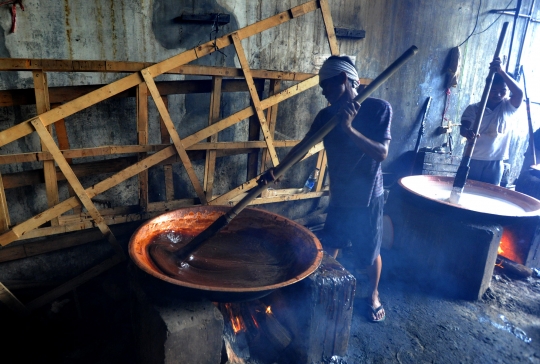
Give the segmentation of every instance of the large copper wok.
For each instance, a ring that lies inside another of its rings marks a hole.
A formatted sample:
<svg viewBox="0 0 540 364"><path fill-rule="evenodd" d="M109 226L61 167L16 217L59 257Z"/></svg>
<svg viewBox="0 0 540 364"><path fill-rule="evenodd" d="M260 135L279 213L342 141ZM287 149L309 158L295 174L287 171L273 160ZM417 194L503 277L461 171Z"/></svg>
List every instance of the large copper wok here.
<svg viewBox="0 0 540 364"><path fill-rule="evenodd" d="M246 208L221 232L225 233L246 230L253 231L264 238L269 247L272 260L277 261L282 272L278 281L259 283L255 279L250 287L235 287L224 281L223 275L217 272L213 276L211 271L206 271L200 277L195 275L189 279L183 280L175 279L165 274L157 267L148 251L149 244L159 235L169 231L174 231L189 238L195 236L207 227L220 216L227 212L230 208L223 206L197 206L172 211L161 215L144 223L131 237L129 245L129 253L131 258L140 269L159 281L154 280L156 284L169 283L165 286L171 287L179 294L187 298L197 298L204 297L213 301L224 302L243 301L263 297L274 290L297 282L308 276L318 268L322 259L323 251L320 242L309 230L298 224L281 216L262 210Z"/></svg>
<svg viewBox="0 0 540 364"><path fill-rule="evenodd" d="M540 201L530 196L501 187L473 180L467 180L459 204L453 204L448 201L453 186L454 178L450 177L422 175L400 178L399 183L400 187L408 193L409 198L413 198L415 202L421 204L434 211L448 211L453 210L461 213L464 217L477 216L494 219L517 218L540 215Z"/></svg>

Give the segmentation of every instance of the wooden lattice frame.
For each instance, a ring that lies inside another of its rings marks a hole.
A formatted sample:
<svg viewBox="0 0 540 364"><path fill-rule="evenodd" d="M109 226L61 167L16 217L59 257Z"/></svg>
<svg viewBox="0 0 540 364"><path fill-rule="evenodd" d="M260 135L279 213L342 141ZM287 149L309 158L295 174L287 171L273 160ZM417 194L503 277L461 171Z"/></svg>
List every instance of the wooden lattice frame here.
<svg viewBox="0 0 540 364"><path fill-rule="evenodd" d="M0 180L0 231L5 231L0 237L0 245L5 246L17 240L68 231L60 219L63 213L83 206L87 209L90 219L75 229L82 229L96 226L115 249L114 256L24 306L1 282L0 287L0 300L18 312L28 312L62 295L125 259L124 253L102 215L92 201L93 197L136 175L139 175L140 205L147 213L164 211L176 206L169 200L172 195L172 171L169 164L164 165L167 201L152 208L148 202L148 168L178 155L202 204L231 204L256 183L255 177L240 186L212 200L213 169L215 165L216 151L223 147L216 139L217 133L249 117L258 122L264 136L264 141L228 143L227 148L265 148L261 170L269 160L274 166L279 163L275 147L293 146L296 142L274 141L273 136L278 103L318 84L318 76L305 77L291 88L279 92L280 78L271 82L271 96L261 101L253 78L272 71L251 69L241 44L241 40L316 10L320 7L332 55L339 53L327 0L310 1L206 43L161 62L143 67L133 65L135 73L92 91L85 95L51 109L45 71L72 67L72 71L88 71L100 67L104 71L114 71L119 62L95 61L54 61L40 60L33 62L14 60L3 60L3 69L29 70L33 71L37 116L0 132L0 147L34 132L39 135L42 145L42 152L19 155L15 161L20 162L27 158L42 158L49 209L9 229L9 216L1 175ZM95 154L139 153L139 161L91 187L84 189L70 164L72 158L88 155L88 150L71 150L58 129L63 127L64 118L134 87L137 91L137 116L138 146L123 146L91 148ZM165 73L189 73L213 75L213 82L209 121L209 126L183 139L179 137L167 109L166 98L162 97L154 78ZM218 120L221 92L222 72L229 76L223 68L195 66L185 66L189 62L230 45L234 46L242 68L239 75L245 78L251 98L251 106L239 111L224 119ZM163 146L148 145L148 93L152 97L168 135L162 134ZM203 186L196 176L187 152L189 148L206 150L206 165ZM55 161L67 180L73 196L59 203ZM322 196L322 177L314 194L266 198L264 203ZM320 152L316 165L324 171L327 159L320 143L307 156ZM57 127L59 146L52 137L50 129L53 124ZM51 227L38 229L42 224L51 221ZM120 68L124 70L129 64L125 63ZM173 141L172 145L168 145L168 137ZM33 234L35 230L48 231ZM9 161L10 156L1 156ZM155 152L148 157L147 152Z"/></svg>

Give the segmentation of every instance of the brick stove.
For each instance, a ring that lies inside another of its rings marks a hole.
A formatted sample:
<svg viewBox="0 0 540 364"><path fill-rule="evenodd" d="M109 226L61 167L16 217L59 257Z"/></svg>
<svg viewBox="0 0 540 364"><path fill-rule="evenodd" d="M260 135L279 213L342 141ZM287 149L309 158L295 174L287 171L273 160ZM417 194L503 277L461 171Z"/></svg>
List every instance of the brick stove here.
<svg viewBox="0 0 540 364"><path fill-rule="evenodd" d="M344 356L347 350L356 284L356 279L331 257L325 254L320 266L314 273L297 283L278 289L257 301L234 304L239 305L260 305L269 306L279 327L271 330L284 330L285 333L273 332L263 350L252 340L250 348L234 355L244 356L248 355L250 363L320 363L335 355ZM237 340L226 332L230 319L219 310L218 304L205 300L191 301L180 295L176 286L160 281L133 267L132 272L132 317L138 343L139 357L141 363L214 363L218 364L226 362L226 346L231 346L231 341ZM238 340L243 340L238 346L246 345L246 334L238 335ZM272 343L274 337L276 342Z"/></svg>
<svg viewBox="0 0 540 364"><path fill-rule="evenodd" d="M385 210L392 222L394 239L392 248L400 258L392 260L390 270L398 277L445 295L456 298L474 300L481 298L490 284L500 245L503 251L501 255L522 264L532 267L540 267L539 249L540 245L540 216L533 214L529 216L496 216L467 210L432 201L413 194L401 186L396 186L389 195ZM540 203L531 198L533 203Z"/></svg>

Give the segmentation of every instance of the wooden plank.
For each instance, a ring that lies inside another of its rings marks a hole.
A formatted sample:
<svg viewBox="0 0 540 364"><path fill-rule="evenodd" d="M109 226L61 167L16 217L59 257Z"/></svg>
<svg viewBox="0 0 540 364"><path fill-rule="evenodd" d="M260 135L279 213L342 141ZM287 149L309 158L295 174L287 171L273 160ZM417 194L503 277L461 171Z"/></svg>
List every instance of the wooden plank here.
<svg viewBox="0 0 540 364"><path fill-rule="evenodd" d="M332 55L339 55L339 48L335 32L329 4L327 0L320 0L320 6L323 19L324 22L330 49Z"/></svg>
<svg viewBox="0 0 540 364"><path fill-rule="evenodd" d="M36 109L38 114L42 114L50 110L50 106L46 73L39 70L32 71L36 103ZM47 201L48 207L51 207L57 204L59 200L58 186L56 178L56 170L54 161L43 161L43 169ZM51 225L58 225L58 219L51 219ZM47 151L47 149L42 142L41 147L43 151ZM47 129L50 134L52 131L52 125L47 128Z"/></svg>
<svg viewBox="0 0 540 364"><path fill-rule="evenodd" d="M80 182L61 153L52 137L47 130L44 124L39 119L32 122L33 125L43 142L53 156L56 162L66 177L67 180L74 190L79 200L91 215L96 225L113 247L118 255L123 256L124 254L122 249L114 235L106 224L104 223L103 218L93 203Z"/></svg>
<svg viewBox="0 0 540 364"><path fill-rule="evenodd" d="M62 150L66 150L70 149L70 145L65 124L65 120L64 119L60 119L54 124L59 147ZM60 106L62 104L58 103L53 103L55 104L51 104L51 108L55 108ZM67 161L70 165L72 162L71 158L66 158Z"/></svg>
<svg viewBox="0 0 540 364"><path fill-rule="evenodd" d="M273 144L273 138L270 133L266 119L264 115L259 96L258 95L256 87L254 83L246 56L240 39L237 33L233 33L231 36L236 50L237 56L244 72L244 76L248 85L252 103L259 121L266 143L267 141L268 152L274 166L278 166L279 162L276 151Z"/></svg>
<svg viewBox="0 0 540 364"><path fill-rule="evenodd" d="M173 168L171 164L163 165L164 176L165 190L165 200L167 201L175 199L174 198ZM161 116L159 116L160 127L161 139L162 144L170 144L171 140L170 136ZM167 96L162 96L162 100L168 111L168 100Z"/></svg>
<svg viewBox="0 0 540 364"><path fill-rule="evenodd" d="M152 77L148 69L140 71L147 85L151 95L155 103L172 140L179 156L198 196L201 201L201 204L207 204L206 198L203 189L193 168L193 167L174 125L166 107L163 102Z"/></svg>
<svg viewBox="0 0 540 364"><path fill-rule="evenodd" d="M136 145L112 146L105 146L101 147L66 150L61 151L66 159L77 158L82 158L92 156L100 156L119 155L141 153L150 153L162 150L170 146L172 144L154 144L142 146ZM266 148L266 142L262 141L240 141L238 142L215 142L209 143L203 142L190 145L186 148L187 151L212 150L248 149L259 148ZM53 160L51 153L41 153L27 153L4 155L0 155L0 165L5 164L29 162L48 160ZM274 140L274 147L291 147L297 144L299 140ZM71 168L77 168L76 164ZM14 188L11 186L5 188ZM104 161L94 162L99 163Z"/></svg>
<svg viewBox="0 0 540 364"><path fill-rule="evenodd" d="M293 18L296 18L306 14L316 9L316 8L313 3L304 3L290 9L290 13Z"/></svg>
<svg viewBox="0 0 540 364"><path fill-rule="evenodd" d="M8 308L12 309L12 310L21 314L25 314L29 313L29 309L23 305L8 289L5 285L0 282L0 302L4 303Z"/></svg>
<svg viewBox="0 0 540 364"><path fill-rule="evenodd" d="M11 225L10 220L8 207L6 199L5 189L4 188L2 175L0 172L0 233L1 233L9 229L10 223Z"/></svg>
<svg viewBox="0 0 540 364"><path fill-rule="evenodd" d="M148 90L145 82L143 82L137 86L137 96L136 100L137 104L137 133L139 145L148 145ZM143 212L146 211L148 204L148 170L145 170L138 174L139 190L139 204ZM144 159L147 155L144 153L139 153L138 156L139 161Z"/></svg>
<svg viewBox="0 0 540 364"><path fill-rule="evenodd" d="M206 155L204 180L203 184L207 200L211 200L213 196L213 188L217 150L207 150ZM212 79L213 84L210 105L208 125L211 125L219 120L220 114L221 97L222 93L221 89L222 87L222 77L219 76ZM218 141L218 133L210 136L207 140L209 142L214 143Z"/></svg>
<svg viewBox="0 0 540 364"><path fill-rule="evenodd" d="M42 306L67 293L116 265L124 260L126 258L116 255L107 259L103 262L91 268L85 272L54 289L28 303L25 307L29 310L32 311Z"/></svg>
<svg viewBox="0 0 540 364"><path fill-rule="evenodd" d="M0 71L24 71L41 70L45 72L130 72L128 73L138 72L157 63L154 62L134 62L102 60L93 61L75 60L52 60L51 67L44 67L41 59L30 59L0 58ZM182 65L171 70L166 73L193 75L221 76L226 77L242 77L243 74L241 68L212 66L188 65ZM296 72L280 71L268 70L253 70L253 78L277 79L295 81L300 81L311 77L315 74ZM71 63L71 67L65 67Z"/></svg>
<svg viewBox="0 0 540 364"><path fill-rule="evenodd" d="M323 186L324 179L327 166L327 157L326 150L323 150L319 152L319 154L317 164L317 169L318 167L320 171L318 181L317 179L315 191L319 192L320 191L322 190Z"/></svg>
<svg viewBox="0 0 540 364"><path fill-rule="evenodd" d="M299 193L295 192L293 193L279 194L281 190L275 190L278 194L274 196L264 197L260 197L252 200L248 205L256 205L272 203L286 202L317 198L330 195L329 194L328 190L319 192ZM246 193L244 193L237 196L225 204L229 205L235 205L238 201L242 199ZM292 190L298 191L298 189L294 189Z"/></svg>
<svg viewBox="0 0 540 364"><path fill-rule="evenodd" d="M278 104L276 104L267 109L267 113L266 118L268 122L271 135L274 137L275 128L276 124L278 109ZM281 87L281 80L271 80L269 87L269 97L276 95L279 91ZM265 171L272 166L268 165L269 159L268 150L266 149L262 151L261 162L261 166L260 173ZM273 146L278 147L276 139Z"/></svg>
<svg viewBox="0 0 540 364"><path fill-rule="evenodd" d="M162 81L156 82L159 91L162 96L177 94L211 93L211 80L179 80L175 81ZM49 88L49 98L51 103L59 104L71 101L79 97L83 96L104 86L104 84L99 85L66 86ZM36 103L34 89L16 89L0 91L0 107L20 105L32 105ZM248 91L247 85L243 79L223 79L222 92L239 92ZM314 76L314 74L303 74L299 75L292 73L292 77L284 77L284 80L297 81L302 81ZM136 91L131 88L110 97L117 98L136 97ZM257 70L252 70L253 75L258 74L262 75L273 71ZM243 75L240 69L239 77ZM362 85L362 80L368 79L360 79Z"/></svg>

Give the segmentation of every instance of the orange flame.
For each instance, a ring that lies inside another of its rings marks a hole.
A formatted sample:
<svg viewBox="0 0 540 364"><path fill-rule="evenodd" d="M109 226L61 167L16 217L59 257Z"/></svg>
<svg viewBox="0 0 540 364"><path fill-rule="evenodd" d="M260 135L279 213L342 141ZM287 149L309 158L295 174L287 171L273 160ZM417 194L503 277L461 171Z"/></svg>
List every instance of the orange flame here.
<svg viewBox="0 0 540 364"><path fill-rule="evenodd" d="M234 314L232 307L230 303L226 303L225 306L226 309L230 319L232 328L235 334L239 333L237 332L245 331L246 327L244 323L242 318L239 316Z"/></svg>
<svg viewBox="0 0 540 364"><path fill-rule="evenodd" d="M267 307L265 312L268 314L272 314L271 306L269 306Z"/></svg>

